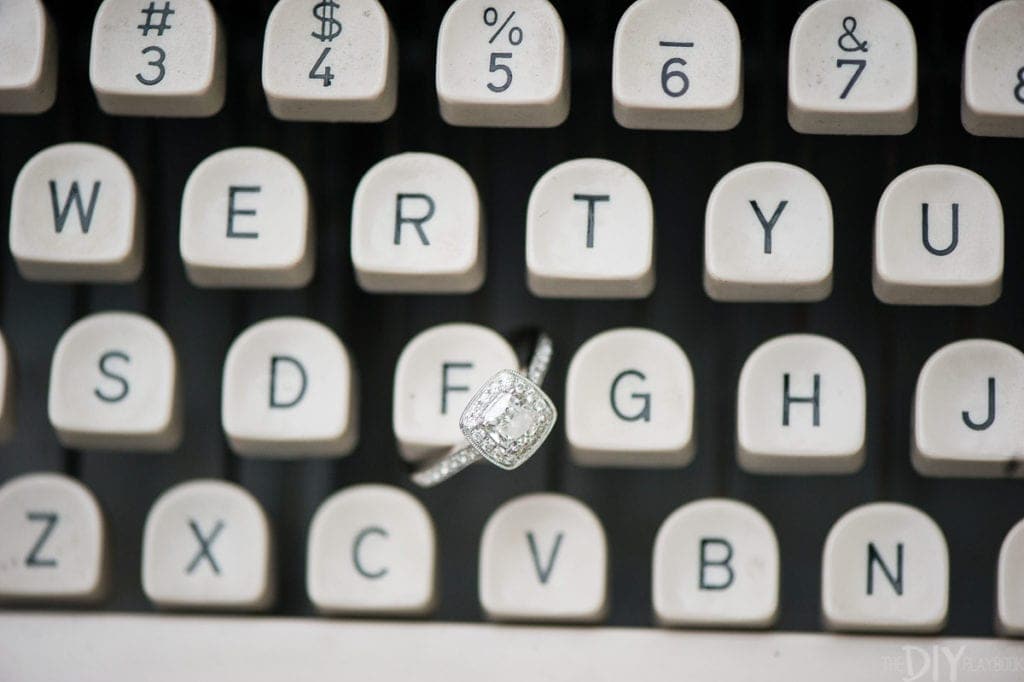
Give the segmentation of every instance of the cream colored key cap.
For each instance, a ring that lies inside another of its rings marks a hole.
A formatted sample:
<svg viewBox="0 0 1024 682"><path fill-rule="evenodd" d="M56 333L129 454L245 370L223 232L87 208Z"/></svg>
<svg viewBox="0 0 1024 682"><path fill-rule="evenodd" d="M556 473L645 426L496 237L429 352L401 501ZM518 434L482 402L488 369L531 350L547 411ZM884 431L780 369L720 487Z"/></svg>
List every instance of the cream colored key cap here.
<svg viewBox="0 0 1024 682"><path fill-rule="evenodd" d="M931 165L911 169L893 180L882 195L876 214L873 283L876 296L884 303L930 305L987 305L996 301L1001 294L1004 263L1004 223L1001 203L994 189L983 177L968 169L946 165Z"/></svg>
<svg viewBox="0 0 1024 682"><path fill-rule="evenodd" d="M903 12L894 4L885 0L819 0L806 9L797 21L791 35L789 53L788 114L790 124L797 132L819 134L899 135L910 132L916 124L918 112L917 93L917 48L913 27Z"/></svg>
<svg viewBox="0 0 1024 682"><path fill-rule="evenodd" d="M454 323L435 326L420 333L405 346L396 364L393 395L393 428L402 456L408 461L420 461L439 454L463 440L459 427L459 418L468 401L483 384L501 369L520 368L516 353L504 338L489 328L474 324Z"/></svg>
<svg viewBox="0 0 1024 682"><path fill-rule="evenodd" d="M822 576L822 610L826 626L833 630L872 631L927 633L940 631L945 624L948 605L949 558L946 542L941 530L931 518L919 510L903 504L880 502L863 505L848 512L835 523L827 538L824 549Z"/></svg>
<svg viewBox="0 0 1024 682"><path fill-rule="evenodd" d="M12 197L9 240L12 254L22 276L33 281L123 282L136 280L142 271L144 244L143 216L133 172L118 155L101 146L85 143L65 143L46 148L31 158L18 174Z"/></svg>
<svg viewBox="0 0 1024 682"><path fill-rule="evenodd" d="M383 160L368 171L357 187L353 203L351 235L351 255L358 283L364 290L380 293L465 293L477 290L483 283L486 269L485 238L479 196L473 180L461 166L442 156L423 153L404 153Z"/></svg>
<svg viewBox="0 0 1024 682"><path fill-rule="evenodd" d="M560 125L567 117L570 105L568 45L563 25L556 9L548 0L456 0L446 12L440 27L437 52L436 83L441 115L450 125L505 127L552 127Z"/></svg>
<svg viewBox="0 0 1024 682"><path fill-rule="evenodd" d="M421 502L404 490L387 485L364 484L350 487L335 493L319 507L311 522L306 567L306 586L309 597L318 610L329 613L408 615L422 615L433 610L437 603L436 542L434 527L428 512Z"/></svg>
<svg viewBox="0 0 1024 682"><path fill-rule="evenodd" d="M695 446L694 429L694 385L692 369L685 353L672 339L656 331L638 328L620 328L598 334L582 345L571 360L566 380L565 427L571 455L575 463L585 466L644 467L684 466L692 460Z"/></svg>
<svg viewBox="0 0 1024 682"><path fill-rule="evenodd" d="M649 296L655 285L654 246L654 213L650 194L642 179L626 166L613 161L598 159L577 159L560 164L549 171L537 182L531 193L527 209L526 254L529 288L536 296L570 298L640 298Z"/></svg>
<svg viewBox="0 0 1024 682"><path fill-rule="evenodd" d="M970 339L947 345L932 355L921 370L915 391L912 451L912 462L919 473L929 476L1024 477L1024 353L1008 344L992 340Z"/></svg>
<svg viewBox="0 0 1024 682"><path fill-rule="evenodd" d="M14 364L4 336L0 333L0 444L10 439L16 429L16 400Z"/></svg>
<svg viewBox="0 0 1024 682"><path fill-rule="evenodd" d="M618 124L633 129L726 130L736 127L742 117L743 105L742 48L737 24L728 9L719 0L636 0L621 17L615 34L612 73L613 111Z"/></svg>
<svg viewBox="0 0 1024 682"><path fill-rule="evenodd" d="M335 333L319 322L297 317L282 317L262 321L248 328L235 340L228 352L224 367L222 397L222 424L232 449L239 455L266 457L341 456L349 454L358 441L358 395L356 375L348 352Z"/></svg>
<svg viewBox="0 0 1024 682"><path fill-rule="evenodd" d="M763 474L852 474L862 467L865 459L866 389L862 370L856 358L840 343L822 336L800 334L780 336L761 345L748 358L741 372L737 400L737 461L745 471Z"/></svg>
<svg viewBox="0 0 1024 682"><path fill-rule="evenodd" d="M180 249L190 281L198 287L297 288L304 286L312 279L315 263L315 235L312 228L313 219L307 187L302 174L292 162L277 152L256 147L239 147L221 151L207 158L192 172L185 186L181 214Z"/></svg>
<svg viewBox="0 0 1024 682"><path fill-rule="evenodd" d="M712 299L719 301L818 301L828 297L832 289L833 250L833 220L831 203L827 192L818 179L803 169L786 163L763 162L745 165L730 172L716 185L708 201L705 222L704 289Z"/></svg>
<svg viewBox="0 0 1024 682"><path fill-rule="evenodd" d="M652 587L655 618L663 625L726 627L769 627L777 618L779 595L779 548L773 528L762 514L747 504L727 499L706 499L686 504L675 511L664 522L657 533L654 549Z"/></svg>
<svg viewBox="0 0 1024 682"><path fill-rule="evenodd" d="M1024 34L1024 0L1003 0L988 7L975 21L968 36L964 59L961 116L965 129L974 135L989 136L1024 137L1024 42L1019 37Z"/></svg>
<svg viewBox="0 0 1024 682"><path fill-rule="evenodd" d="M211 479L190 481L173 486L158 498L148 513L144 528L142 554L142 586L147 597L158 607L244 610L260 610L268 608L274 599L275 583L272 536L266 515L259 503L248 491L233 483Z"/></svg>
<svg viewBox="0 0 1024 682"><path fill-rule="evenodd" d="M3 8L3 17L0 21L0 114L31 114L44 112L53 105L57 92L57 38L51 18L40 0L5 0Z"/></svg>
<svg viewBox="0 0 1024 682"><path fill-rule="evenodd" d="M1024 636L1024 520L1021 520L1009 531L1002 545L998 560L996 605L996 628L1002 634L1010 636Z"/></svg>
<svg viewBox="0 0 1024 682"><path fill-rule="evenodd" d="M600 521L586 505L566 495L551 493L534 493L515 498L499 507L488 520L484 528L480 548L479 577L479 595L481 606L488 617L497 620L520 621L597 622L604 617L607 607L607 580L608 550L604 531Z"/></svg>
<svg viewBox="0 0 1024 682"><path fill-rule="evenodd" d="M209 0L104 0L97 12L93 27L89 68L89 77L101 108L108 114L129 116L202 117L212 116L222 108L225 95L225 47L220 22Z"/></svg>
<svg viewBox="0 0 1024 682"><path fill-rule="evenodd" d="M346 122L377 122L390 118L396 109L398 90L398 45L388 17L378 0L279 0L270 14L265 32L261 81L273 116L284 120Z"/></svg>
<svg viewBox="0 0 1024 682"><path fill-rule="evenodd" d="M62 445L69 448L136 451L171 451L181 442L183 427L181 388L175 350L167 334L153 320L134 313L110 312L90 315L73 324L61 338L54 353L51 367L48 406L49 419Z"/></svg>
<svg viewBox="0 0 1024 682"><path fill-rule="evenodd" d="M108 587L108 569L105 525L101 509L92 493L79 482L62 474L52 473L34 473L13 478L0 486L0 601L94 602L104 597Z"/></svg>

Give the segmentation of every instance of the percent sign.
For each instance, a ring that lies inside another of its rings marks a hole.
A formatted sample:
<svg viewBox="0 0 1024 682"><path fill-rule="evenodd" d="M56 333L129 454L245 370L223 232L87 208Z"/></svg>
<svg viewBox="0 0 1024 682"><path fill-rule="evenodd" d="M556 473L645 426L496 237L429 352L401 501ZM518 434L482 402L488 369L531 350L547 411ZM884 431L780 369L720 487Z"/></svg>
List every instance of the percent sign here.
<svg viewBox="0 0 1024 682"><path fill-rule="evenodd" d="M499 26L500 15L497 9L493 7L489 7L484 10L483 17L483 23L487 26L492 28L497 26L497 30L489 37L488 44L493 44L504 32L510 45L514 47L523 43L524 35L522 28L518 26L508 26L517 13L513 9ZM507 60L513 57L512 52L491 52L490 57L489 72L503 74L504 80L496 83L492 82L487 83L488 89L496 94L508 90L512 83L513 77L513 72L508 64L500 63L501 60Z"/></svg>

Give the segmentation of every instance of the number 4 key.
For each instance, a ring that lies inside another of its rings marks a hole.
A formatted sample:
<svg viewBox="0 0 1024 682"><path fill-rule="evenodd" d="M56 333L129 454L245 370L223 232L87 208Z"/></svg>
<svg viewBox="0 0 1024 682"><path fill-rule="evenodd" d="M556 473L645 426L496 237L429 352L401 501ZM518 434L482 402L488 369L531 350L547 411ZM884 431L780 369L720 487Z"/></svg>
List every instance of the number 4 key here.
<svg viewBox="0 0 1024 682"><path fill-rule="evenodd" d="M279 0L268 19L264 41L262 80L269 107L274 116L283 120L341 122L378 122L391 118L397 105L398 79L398 46L389 18L377 0Z"/></svg>
<svg viewBox="0 0 1024 682"><path fill-rule="evenodd" d="M740 37L737 25L729 10L717 0L638 0L625 12L617 28L614 46L612 89L614 101L613 112L620 125L634 129L726 130L735 127L742 117L742 57Z"/></svg>

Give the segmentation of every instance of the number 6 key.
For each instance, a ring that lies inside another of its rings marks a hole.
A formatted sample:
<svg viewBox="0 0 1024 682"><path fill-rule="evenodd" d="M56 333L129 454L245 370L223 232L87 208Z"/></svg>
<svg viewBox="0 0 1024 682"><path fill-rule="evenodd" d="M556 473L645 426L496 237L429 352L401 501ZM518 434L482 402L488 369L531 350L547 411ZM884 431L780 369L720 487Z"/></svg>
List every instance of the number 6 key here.
<svg viewBox="0 0 1024 682"><path fill-rule="evenodd" d="M225 95L225 62L223 38L219 20L209 0L103 0L94 20L89 69L89 77L101 109L111 115L182 117L205 117L214 115L222 108Z"/></svg>
<svg viewBox="0 0 1024 682"><path fill-rule="evenodd" d="M569 60L565 32L557 10L546 0L457 0L449 9L443 19L438 40L436 82L441 115L450 125L494 127L556 127L565 120L569 111Z"/></svg>
<svg viewBox="0 0 1024 682"><path fill-rule="evenodd" d="M615 117L621 126L636 129L725 130L735 127L743 116L742 53L737 24L728 9L717 0L637 0L624 14L617 28L614 46L612 85Z"/></svg>

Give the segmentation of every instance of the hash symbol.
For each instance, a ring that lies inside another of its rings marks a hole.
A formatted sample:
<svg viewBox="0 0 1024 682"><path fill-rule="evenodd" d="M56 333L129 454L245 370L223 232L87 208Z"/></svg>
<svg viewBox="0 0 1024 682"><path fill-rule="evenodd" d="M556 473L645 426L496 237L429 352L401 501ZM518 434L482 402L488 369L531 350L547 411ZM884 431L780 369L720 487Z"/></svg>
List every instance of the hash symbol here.
<svg viewBox="0 0 1024 682"><path fill-rule="evenodd" d="M163 35L165 30L169 30L173 27L167 23L170 15L175 13L171 6L170 0L164 3L163 9L157 8L155 2L151 1L147 7L140 10L145 16L145 23L137 26L142 32L144 36L148 36L149 30L156 30L159 36ZM159 23L154 23L153 18L154 14L160 14Z"/></svg>

